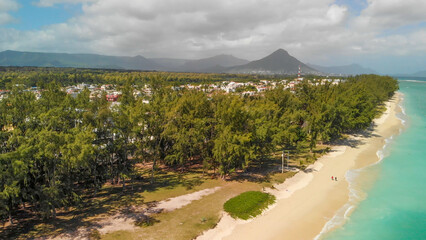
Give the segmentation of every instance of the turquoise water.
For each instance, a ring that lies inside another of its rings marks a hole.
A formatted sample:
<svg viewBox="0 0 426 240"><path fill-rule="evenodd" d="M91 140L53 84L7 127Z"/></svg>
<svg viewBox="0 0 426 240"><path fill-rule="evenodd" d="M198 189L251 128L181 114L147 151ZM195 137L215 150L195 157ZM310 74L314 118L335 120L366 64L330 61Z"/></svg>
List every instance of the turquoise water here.
<svg viewBox="0 0 426 240"><path fill-rule="evenodd" d="M349 217L342 217L341 219L347 218L345 224L337 229L325 235L322 239L329 240L337 240L404 239L426 239L426 81L419 80L413 81L400 79L400 91L404 94L402 106L406 115L400 117L406 120L405 126L400 134L387 141L386 147L377 154L385 156L379 163L358 171L350 172L348 177L352 190L352 194L361 200ZM351 179L352 174L358 176Z"/></svg>

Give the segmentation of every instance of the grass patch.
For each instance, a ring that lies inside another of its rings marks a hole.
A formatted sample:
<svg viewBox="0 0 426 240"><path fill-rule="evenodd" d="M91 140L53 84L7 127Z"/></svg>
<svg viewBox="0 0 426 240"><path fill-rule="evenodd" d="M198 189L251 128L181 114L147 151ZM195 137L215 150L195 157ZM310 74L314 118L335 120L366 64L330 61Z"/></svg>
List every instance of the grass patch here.
<svg viewBox="0 0 426 240"><path fill-rule="evenodd" d="M270 178L272 183L275 184L275 183L279 184L283 183L286 179L290 178L296 174L296 172L292 172L288 171L289 172L280 173L276 173L271 175Z"/></svg>
<svg viewBox="0 0 426 240"><path fill-rule="evenodd" d="M258 215L271 204L275 202L275 198L272 194L264 193L257 191L249 191L241 194L227 201L224 205L224 210L229 213L232 217L236 218L240 218L246 220L250 218Z"/></svg>
<svg viewBox="0 0 426 240"><path fill-rule="evenodd" d="M281 159L281 152L278 152L249 170L250 175L240 172L234 180L225 181L221 179L213 178L209 175L204 175L202 169L193 169L183 172L174 171L173 169L163 168L157 171L154 184L150 184L150 168L141 166L140 172L141 178L137 180L127 182L125 190L119 185L106 184L93 196L91 192L84 195L82 203L78 206L67 209L58 209L58 218L44 221L31 214L16 226L6 227L0 230L0 235L7 239L45 238L69 232L73 232L82 227L90 228L104 218L131 208L132 206L145 207L153 205L157 202L170 198L218 186L222 187L220 190L199 200L194 201L189 205L171 212L164 212L155 215L153 221L136 221L136 225L141 227L133 231L123 230L102 235L102 239L112 239L116 240L127 239L170 239L181 240L192 239L216 225L220 218L220 213L224 207L224 203L230 198L247 191L259 191L264 187L271 187L277 183L281 183L286 179L293 176L296 172L288 172L280 173ZM311 154L308 149L297 150L290 150L290 160L288 164L291 167L298 167L297 160L314 154L321 155L321 145Z"/></svg>
<svg viewBox="0 0 426 240"><path fill-rule="evenodd" d="M258 191L262 187L257 183L245 181L239 182L235 181L231 182L222 181L222 188L213 193L191 203L179 209L169 212L163 212L154 216L159 222L151 226L147 227L138 228L133 231L120 231L108 233L102 236L102 240L125 240L138 239L161 240L167 239L182 240L194 239L205 231L214 227L220 219L223 208L223 204L229 199L245 191Z"/></svg>

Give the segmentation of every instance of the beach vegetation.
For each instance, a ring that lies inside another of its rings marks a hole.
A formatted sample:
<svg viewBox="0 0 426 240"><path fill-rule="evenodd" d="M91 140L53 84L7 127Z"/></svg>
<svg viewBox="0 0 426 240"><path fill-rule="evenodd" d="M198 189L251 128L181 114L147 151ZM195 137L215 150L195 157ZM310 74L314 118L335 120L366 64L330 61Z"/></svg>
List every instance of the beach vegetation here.
<svg viewBox="0 0 426 240"><path fill-rule="evenodd" d="M245 220L256 216L262 213L267 207L275 202L275 196L268 193L264 193L259 191L248 191L241 194L228 200L224 205L224 210L228 213L234 218L239 218Z"/></svg>
<svg viewBox="0 0 426 240"><path fill-rule="evenodd" d="M89 235L89 240L99 240L101 239L101 235L99 231L96 229L95 229L91 231Z"/></svg>
<svg viewBox="0 0 426 240"><path fill-rule="evenodd" d="M302 82L293 90L278 87L255 96L243 97L237 94L211 93L189 89L174 90L172 87L182 83L220 82L226 80L254 81L258 76L244 75L179 73L167 74L163 73L76 69L24 68L5 68L0 73L0 86L9 90L7 97L0 100L0 220L16 227L16 219L23 215L46 222L55 222L59 214L71 209L85 212L97 203L98 209L110 210L119 205L137 204L160 200L190 192L213 183L217 184L219 179L227 180L240 179L262 182L281 165L280 152L284 149L290 152L293 167L300 167L318 157L317 149L349 133L367 128L381 109L381 105L391 97L398 88L396 79L387 76L365 75L350 77L336 86L329 83L314 85L307 81ZM121 104L114 104L107 101L105 93L92 96L87 88L74 97L62 90L64 86L84 82L102 84L114 84L121 93ZM197 225L200 218L217 219L216 215L196 216ZM39 89L38 96L27 89L36 85ZM141 97L135 97L134 91L141 91ZM269 79L279 80L279 76L268 76ZM156 228L161 222L147 228ZM149 93L142 90L149 86Z"/></svg>

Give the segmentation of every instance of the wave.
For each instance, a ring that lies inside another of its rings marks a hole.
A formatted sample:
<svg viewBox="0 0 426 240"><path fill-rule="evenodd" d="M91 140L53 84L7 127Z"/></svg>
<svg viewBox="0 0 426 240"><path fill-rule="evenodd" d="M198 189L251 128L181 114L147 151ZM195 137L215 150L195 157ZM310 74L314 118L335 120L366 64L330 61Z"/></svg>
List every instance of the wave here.
<svg viewBox="0 0 426 240"><path fill-rule="evenodd" d="M424 81L420 80L400 80L398 81L411 82L422 83L426 83L426 81L422 80Z"/></svg>
<svg viewBox="0 0 426 240"><path fill-rule="evenodd" d="M366 195L365 193L361 191L357 184L356 180L362 170L360 168L355 170L350 170L345 174L345 178L349 184L348 189L349 187L349 200L344 206L340 208L332 218L328 221L326 223L319 234L313 240L318 240L322 238L325 234L338 227L343 225L349 218L350 215L356 207L357 203L364 199Z"/></svg>
<svg viewBox="0 0 426 240"><path fill-rule="evenodd" d="M401 117L397 115L396 114L397 119L401 121L401 124L405 126L406 124L406 118L403 117L407 115L405 115L401 116ZM399 129L402 130L402 129L403 128Z"/></svg>
<svg viewBox="0 0 426 240"><path fill-rule="evenodd" d="M362 169L370 167L379 164L387 155L388 157L389 152L387 150L389 145L393 139L393 135L386 139L385 138L385 143L382 148L377 151L376 154L378 156L379 160L374 163L363 168Z"/></svg>
<svg viewBox="0 0 426 240"><path fill-rule="evenodd" d="M348 221L351 214L355 209L359 203L367 197L367 193L363 191L357 178L359 177L361 173L365 171L369 168L373 166L381 163L383 159L389 155L389 145L394 141L394 134L388 138L385 139L385 143L382 148L377 151L376 154L378 158L378 161L364 167L358 169L348 170L345 175L345 178L348 183L349 195L349 199L347 203L337 211L335 215L328 221L326 223L319 234L313 240L318 240L322 238L327 233L334 229L338 228Z"/></svg>
<svg viewBox="0 0 426 240"><path fill-rule="evenodd" d="M401 121L402 125L406 126L407 117L408 119L404 106L403 107L404 99L404 95L401 93L400 101L398 105L399 106L401 110L401 114L396 114L396 117ZM402 130L401 128L400 131Z"/></svg>

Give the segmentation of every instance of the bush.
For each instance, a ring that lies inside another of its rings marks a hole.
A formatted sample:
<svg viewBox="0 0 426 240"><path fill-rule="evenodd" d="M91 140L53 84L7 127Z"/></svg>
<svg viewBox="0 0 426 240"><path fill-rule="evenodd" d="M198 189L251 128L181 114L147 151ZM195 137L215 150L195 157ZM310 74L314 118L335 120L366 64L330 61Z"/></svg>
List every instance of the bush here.
<svg viewBox="0 0 426 240"><path fill-rule="evenodd" d="M224 210L230 214L234 218L238 218L246 220L250 218L258 215L271 204L275 202L275 198L272 194L264 193L257 191L248 191L228 200L224 205Z"/></svg>
<svg viewBox="0 0 426 240"><path fill-rule="evenodd" d="M141 227L146 227L151 226L160 221L154 218L149 216L144 215L140 217L135 221L135 225Z"/></svg>
<svg viewBox="0 0 426 240"><path fill-rule="evenodd" d="M91 231L89 235L89 239L92 240L99 240L101 239L101 235L99 231L96 229L95 229Z"/></svg>

